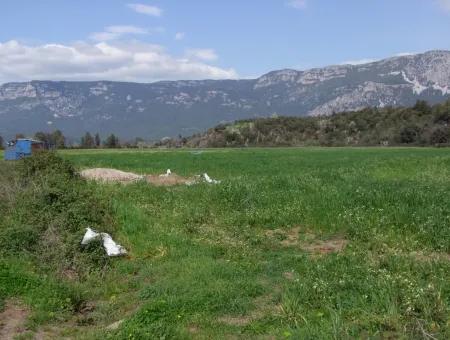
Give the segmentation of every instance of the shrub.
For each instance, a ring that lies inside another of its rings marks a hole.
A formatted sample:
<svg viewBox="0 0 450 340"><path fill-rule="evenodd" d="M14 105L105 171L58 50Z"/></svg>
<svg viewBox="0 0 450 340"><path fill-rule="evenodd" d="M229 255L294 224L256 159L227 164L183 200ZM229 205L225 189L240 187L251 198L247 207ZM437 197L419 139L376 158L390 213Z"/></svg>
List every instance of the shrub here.
<svg viewBox="0 0 450 340"><path fill-rule="evenodd" d="M430 143L433 144L446 144L450 142L450 128L446 128L440 127L442 128L435 128L430 137Z"/></svg>
<svg viewBox="0 0 450 340"><path fill-rule="evenodd" d="M416 126L405 126L400 132L400 143L409 144L417 142L419 138L419 134L420 132L418 127Z"/></svg>
<svg viewBox="0 0 450 340"><path fill-rule="evenodd" d="M98 266L107 264L106 256L103 251L94 251L91 247L84 249L79 245L86 227L92 227L111 232L114 227L112 216L108 203L98 195L94 184L88 183L80 177L72 165L52 152L39 152L31 157L20 161L15 166L9 166L9 182L1 181L1 196L8 196L9 202L0 206L2 214L5 218L0 222L0 252L17 254L24 253L29 255L42 267L55 270L63 270L67 268L74 268L80 273L91 270Z"/></svg>

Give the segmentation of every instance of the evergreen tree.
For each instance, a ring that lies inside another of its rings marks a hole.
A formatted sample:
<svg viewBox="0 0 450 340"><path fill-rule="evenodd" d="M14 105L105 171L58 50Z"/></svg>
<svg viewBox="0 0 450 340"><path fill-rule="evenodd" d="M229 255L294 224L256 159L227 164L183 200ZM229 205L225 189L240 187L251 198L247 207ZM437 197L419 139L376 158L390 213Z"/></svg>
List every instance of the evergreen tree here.
<svg viewBox="0 0 450 340"><path fill-rule="evenodd" d="M46 133L41 131L35 133L34 138L35 139L45 143L47 147L60 149L65 147L65 138L61 131L57 130L51 133Z"/></svg>
<svg viewBox="0 0 450 340"><path fill-rule="evenodd" d="M413 108L413 109L419 112L424 114L428 114L431 113L431 106L426 102L428 101L422 100L418 100Z"/></svg>
<svg viewBox="0 0 450 340"><path fill-rule="evenodd" d="M49 135L47 133L40 131L35 133L34 138L35 139L44 143L48 145L51 144L49 139Z"/></svg>
<svg viewBox="0 0 450 340"><path fill-rule="evenodd" d="M95 138L95 145L98 149L101 145L101 141L99 133L96 133Z"/></svg>
<svg viewBox="0 0 450 340"><path fill-rule="evenodd" d="M0 137L0 150L3 149L4 141L3 137L1 135Z"/></svg>
<svg viewBox="0 0 450 340"><path fill-rule="evenodd" d="M65 148L65 138L63 134L60 130L56 130L50 135L50 139L52 146L58 149Z"/></svg>
<svg viewBox="0 0 450 340"><path fill-rule="evenodd" d="M104 143L106 148L116 148L120 147L119 139L114 134L110 134L112 135L109 135Z"/></svg>
<svg viewBox="0 0 450 340"><path fill-rule="evenodd" d="M89 132L85 132L87 133L81 138L81 147L84 148L92 148L95 146L95 142L93 137L92 136Z"/></svg>

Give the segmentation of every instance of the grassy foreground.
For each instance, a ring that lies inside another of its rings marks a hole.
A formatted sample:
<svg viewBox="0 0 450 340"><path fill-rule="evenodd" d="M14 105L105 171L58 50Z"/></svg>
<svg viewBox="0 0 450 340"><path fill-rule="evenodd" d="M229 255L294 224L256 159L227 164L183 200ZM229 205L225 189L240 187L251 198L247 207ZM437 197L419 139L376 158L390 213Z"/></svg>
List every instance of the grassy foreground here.
<svg viewBox="0 0 450 340"><path fill-rule="evenodd" d="M36 278L35 290L45 294L64 284L77 289L94 307L80 316L65 315L60 318L34 317L34 330L48 336L68 336L91 339L116 338L122 339L170 338L290 338L294 339L391 338L450 338L450 149L316 149L305 149L251 149L156 151L67 151L60 153L79 168L108 167L140 173L163 173L168 168L180 175L189 176L205 172L223 182L218 185L201 184L192 186L154 187L144 183L125 185L93 185L98 194L109 199L118 226L113 236L130 251L130 257L112 260L109 269L83 278L62 283ZM16 294L37 311L37 316L51 314L51 306L39 308L37 293L21 291ZM31 268L17 260L7 259L8 263L33 276ZM117 329L107 330L106 326L123 319Z"/></svg>

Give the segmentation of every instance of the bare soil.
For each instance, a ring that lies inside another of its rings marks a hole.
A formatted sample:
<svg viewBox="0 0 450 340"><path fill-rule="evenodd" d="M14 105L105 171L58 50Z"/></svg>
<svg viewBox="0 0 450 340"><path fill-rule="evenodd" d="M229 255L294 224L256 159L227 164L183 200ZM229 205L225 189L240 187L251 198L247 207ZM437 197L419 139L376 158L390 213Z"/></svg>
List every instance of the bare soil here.
<svg viewBox="0 0 450 340"><path fill-rule="evenodd" d="M340 238L333 238L328 240L318 240L311 244L304 244L300 247L309 253L321 255L326 254L342 252L348 243L348 241L344 239Z"/></svg>
<svg viewBox="0 0 450 340"><path fill-rule="evenodd" d="M95 168L91 169L82 170L80 174L83 178L100 182L111 183L121 183L125 184L135 182L141 180L145 180L146 182L156 186L163 186L186 185L192 184L196 182L196 178L189 178L180 176L174 173L161 175L147 174L149 175L141 175L129 172L125 172L120 170L104 168Z"/></svg>
<svg viewBox="0 0 450 340"><path fill-rule="evenodd" d="M250 316L242 316L238 317L230 316L223 316L218 318L218 321L221 323L232 326L245 326L249 324L253 321L253 318Z"/></svg>
<svg viewBox="0 0 450 340"><path fill-rule="evenodd" d="M153 185L158 186L164 186L185 185L191 183L194 181L192 178L188 178L180 176L174 173L169 174L171 175L146 175L145 178L147 182Z"/></svg>
<svg viewBox="0 0 450 340"><path fill-rule="evenodd" d="M30 312L28 308L18 301L14 300L8 300L4 309L0 314L0 339L5 340L13 339L26 331L25 323Z"/></svg>
<svg viewBox="0 0 450 340"><path fill-rule="evenodd" d="M348 241L343 238L337 236L324 240L319 238L310 231L300 227L296 227L291 229L280 229L270 230L265 233L268 238L276 242L283 247L298 247L307 252L313 255L323 255L333 253L337 253L343 251L348 243Z"/></svg>
<svg viewBox="0 0 450 340"><path fill-rule="evenodd" d="M434 252L429 253L419 252L411 252L409 255L415 259L419 261L426 262L431 262L435 261L446 262L450 261L450 254L446 253Z"/></svg>

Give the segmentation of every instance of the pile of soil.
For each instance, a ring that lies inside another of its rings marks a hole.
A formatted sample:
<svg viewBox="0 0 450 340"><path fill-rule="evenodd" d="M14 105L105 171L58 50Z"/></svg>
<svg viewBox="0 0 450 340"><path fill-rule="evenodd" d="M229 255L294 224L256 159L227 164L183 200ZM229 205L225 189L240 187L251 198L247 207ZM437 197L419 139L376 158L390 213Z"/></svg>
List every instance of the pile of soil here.
<svg viewBox="0 0 450 340"><path fill-rule="evenodd" d="M104 168L85 169L80 173L82 177L91 180L102 182L110 182L108 183L116 182L125 184L141 180L145 180L146 182L156 186L190 185L198 181L198 178L189 178L180 176L174 173L170 173L161 175L139 175L134 173L121 171L120 170Z"/></svg>
<svg viewBox="0 0 450 340"><path fill-rule="evenodd" d="M147 182L153 185L158 186L170 186L183 184L184 185L188 185L194 183L195 180L191 178L188 178L180 176L174 173L169 174L171 175L146 175L145 178Z"/></svg>
<svg viewBox="0 0 450 340"><path fill-rule="evenodd" d="M133 182L144 179L144 176L129 172L126 172L114 169L102 168L92 168L94 169L89 169L81 171L81 176L87 179L103 182L115 182L128 183Z"/></svg>

